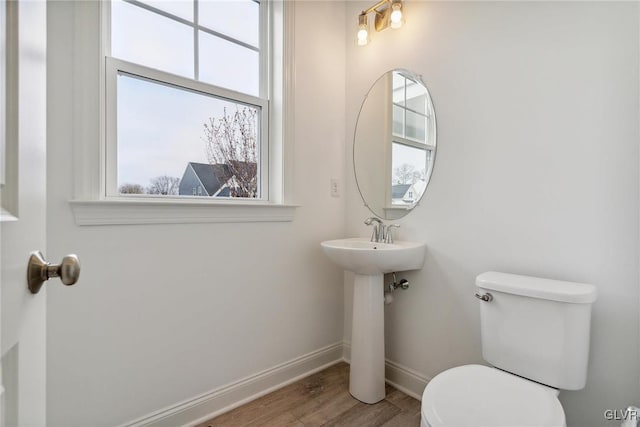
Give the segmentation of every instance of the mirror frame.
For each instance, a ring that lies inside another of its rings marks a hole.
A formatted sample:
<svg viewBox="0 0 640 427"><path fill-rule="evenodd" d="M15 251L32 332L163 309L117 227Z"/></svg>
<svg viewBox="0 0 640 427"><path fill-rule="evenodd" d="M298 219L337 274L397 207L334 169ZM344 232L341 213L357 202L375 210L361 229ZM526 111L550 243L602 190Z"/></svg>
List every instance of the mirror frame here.
<svg viewBox="0 0 640 427"><path fill-rule="evenodd" d="M421 75L403 68L395 68L385 72L374 81L365 94L357 115L352 140L352 158L353 170L357 188L365 207L375 216L387 220L399 219L409 214L413 209L419 205L426 192L431 180L436 163L437 151L437 116L435 106L429 90ZM375 212L365 198L363 192L361 184L358 179L358 175L356 167L356 138L358 131L358 126L367 100L379 81L389 74L397 72L409 79L421 84L424 88L433 113L433 130L434 148L430 159L431 167L426 171L425 178L426 185L419 199L410 205L383 207L383 212Z"/></svg>

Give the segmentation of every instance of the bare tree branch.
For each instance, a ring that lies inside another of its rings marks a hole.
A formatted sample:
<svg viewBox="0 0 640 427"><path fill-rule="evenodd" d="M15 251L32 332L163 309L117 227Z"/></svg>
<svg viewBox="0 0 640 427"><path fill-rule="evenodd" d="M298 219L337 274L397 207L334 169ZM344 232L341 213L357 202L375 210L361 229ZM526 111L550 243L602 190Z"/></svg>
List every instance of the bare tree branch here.
<svg viewBox="0 0 640 427"><path fill-rule="evenodd" d="M204 124L204 139L208 160L211 165L219 164L227 166L223 168L216 168L221 176L216 176L220 182L228 183L230 187L230 193L232 197L241 197L254 198L258 196L257 160L258 156L257 109L245 106L228 115L226 107L222 118L209 118L209 122Z"/></svg>
<svg viewBox="0 0 640 427"><path fill-rule="evenodd" d="M134 184L124 183L126 184L122 184L119 188L119 193L122 194L144 194L145 192L145 188L138 184Z"/></svg>
<svg viewBox="0 0 640 427"><path fill-rule="evenodd" d="M394 169L394 184L409 184L413 182L414 170L416 169L411 164L404 163Z"/></svg>
<svg viewBox="0 0 640 427"><path fill-rule="evenodd" d="M152 179L150 185L147 189L147 194L162 195L178 195L180 182L180 178L163 175Z"/></svg>
<svg viewBox="0 0 640 427"><path fill-rule="evenodd" d="M417 170L416 171L414 166L406 163L404 163L394 169L393 184L413 184L421 180L425 180L426 175L425 169Z"/></svg>

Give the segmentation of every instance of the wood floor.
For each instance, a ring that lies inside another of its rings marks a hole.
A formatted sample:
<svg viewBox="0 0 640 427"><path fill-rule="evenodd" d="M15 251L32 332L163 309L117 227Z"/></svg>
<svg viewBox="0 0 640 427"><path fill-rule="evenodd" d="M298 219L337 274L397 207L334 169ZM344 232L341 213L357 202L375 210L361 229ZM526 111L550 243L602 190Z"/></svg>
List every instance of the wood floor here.
<svg viewBox="0 0 640 427"><path fill-rule="evenodd" d="M339 363L311 376L301 380L203 423L196 427L243 427L247 426L290 427L328 426L369 427L381 426L388 427L416 427L420 425L420 402L413 398L387 385L386 398L377 404L369 405L358 401L348 393L349 364Z"/></svg>

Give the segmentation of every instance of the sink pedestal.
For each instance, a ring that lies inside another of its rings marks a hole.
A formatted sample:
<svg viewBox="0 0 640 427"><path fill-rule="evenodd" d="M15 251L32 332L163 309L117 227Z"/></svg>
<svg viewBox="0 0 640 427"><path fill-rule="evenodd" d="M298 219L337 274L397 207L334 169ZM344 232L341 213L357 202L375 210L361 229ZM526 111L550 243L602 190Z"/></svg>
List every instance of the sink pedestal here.
<svg viewBox="0 0 640 427"><path fill-rule="evenodd" d="M383 274L370 275L355 274L353 294L353 312L351 350L350 381L349 391L352 396L363 402L371 404L379 402L385 398L384 311Z"/></svg>
<svg viewBox="0 0 640 427"><path fill-rule="evenodd" d="M384 289L383 274L388 273L419 269L423 267L426 248L423 243L400 241L392 243L372 242L367 238L347 238L320 242L325 254L338 265L355 274L353 306L350 379L349 390L352 396L363 402L371 404L381 401L385 398L384 312Z"/></svg>

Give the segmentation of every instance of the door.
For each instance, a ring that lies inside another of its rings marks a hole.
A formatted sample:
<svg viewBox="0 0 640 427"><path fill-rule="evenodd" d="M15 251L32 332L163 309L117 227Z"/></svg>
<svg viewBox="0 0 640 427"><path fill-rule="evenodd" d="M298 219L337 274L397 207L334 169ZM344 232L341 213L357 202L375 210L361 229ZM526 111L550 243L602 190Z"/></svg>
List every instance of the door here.
<svg viewBox="0 0 640 427"><path fill-rule="evenodd" d="M5 82L5 99L0 109L4 116L6 143L1 157L4 174L2 189L2 212L0 226L0 321L1 381L4 391L2 398L2 425L7 427L22 426L46 426L46 284L37 295L28 291L26 278L27 264L31 252L46 249L46 9L46 1L0 0L6 24L0 28L6 30L4 72L0 74Z"/></svg>

